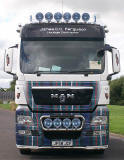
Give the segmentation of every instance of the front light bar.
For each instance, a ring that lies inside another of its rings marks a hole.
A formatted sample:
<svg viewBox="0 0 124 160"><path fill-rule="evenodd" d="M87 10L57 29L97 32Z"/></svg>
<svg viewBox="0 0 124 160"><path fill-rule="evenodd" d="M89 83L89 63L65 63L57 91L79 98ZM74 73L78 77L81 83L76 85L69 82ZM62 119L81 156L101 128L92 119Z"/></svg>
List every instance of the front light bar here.
<svg viewBox="0 0 124 160"><path fill-rule="evenodd" d="M41 125L43 130L46 131L81 131L84 125L85 120L83 116L79 115L76 115L72 117L50 117L50 115L46 116L41 116L40 121L41 119ZM55 127L54 122L55 119L59 119L62 121L60 122L64 122L65 118L66 120L67 118L71 120L72 123L74 119L78 119L82 122L80 124L77 128L75 127L74 126L71 122L71 125L69 125L69 128L65 127L63 124L63 123L60 124L62 125L58 128ZM50 128L48 128L44 125L44 121L47 119L51 119L53 123Z"/></svg>

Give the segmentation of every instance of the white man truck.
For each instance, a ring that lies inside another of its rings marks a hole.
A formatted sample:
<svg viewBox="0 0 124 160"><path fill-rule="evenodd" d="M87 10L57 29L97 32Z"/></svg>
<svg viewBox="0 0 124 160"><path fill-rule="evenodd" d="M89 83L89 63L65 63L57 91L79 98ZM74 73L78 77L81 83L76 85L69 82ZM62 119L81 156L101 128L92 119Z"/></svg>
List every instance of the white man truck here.
<svg viewBox="0 0 124 160"><path fill-rule="evenodd" d="M16 110L16 144L21 153L24 154L28 153L32 150L55 149L76 149L97 150L101 152L108 148L109 136L109 111L107 107L109 103L109 87L108 82L113 74L117 74L120 70L120 60L119 51L115 48L105 43L106 27L96 23L96 16L93 23L90 23L90 16L87 12L81 15L78 13L74 13L72 17L70 13L61 14L57 12L54 16L52 13L46 13L45 16L41 13L36 14L36 22L31 22L20 27L20 43L6 50L5 57L5 72L12 74L16 77L15 96L15 101L18 106ZM16 75L13 71L13 53L16 52L17 62L17 68ZM113 73L109 74L108 70L111 64L108 60L108 54L111 55ZM52 20L54 17L54 23Z"/></svg>

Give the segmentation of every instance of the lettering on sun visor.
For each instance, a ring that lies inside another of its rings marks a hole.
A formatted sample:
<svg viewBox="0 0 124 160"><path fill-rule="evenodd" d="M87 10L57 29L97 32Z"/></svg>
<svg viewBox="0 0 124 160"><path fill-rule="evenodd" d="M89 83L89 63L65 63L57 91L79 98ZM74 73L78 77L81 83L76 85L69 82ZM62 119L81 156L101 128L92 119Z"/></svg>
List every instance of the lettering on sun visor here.
<svg viewBox="0 0 124 160"><path fill-rule="evenodd" d="M54 27L48 28L44 27L40 29L40 32L46 32L48 34L80 34L78 33L88 31L86 30L88 29L84 28L79 27L81 28L69 27L62 28L60 27L61 28Z"/></svg>

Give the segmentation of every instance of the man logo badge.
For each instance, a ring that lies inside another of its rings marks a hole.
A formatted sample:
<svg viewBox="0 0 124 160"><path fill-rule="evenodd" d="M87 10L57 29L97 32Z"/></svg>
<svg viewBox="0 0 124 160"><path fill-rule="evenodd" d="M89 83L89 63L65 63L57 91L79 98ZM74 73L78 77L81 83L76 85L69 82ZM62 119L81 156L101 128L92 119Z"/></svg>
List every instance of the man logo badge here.
<svg viewBox="0 0 124 160"><path fill-rule="evenodd" d="M74 99L75 97L75 95L73 94L65 94L67 95L63 94L58 95L60 94L51 94L51 99L59 99L60 101L60 103L65 103L66 99Z"/></svg>
<svg viewBox="0 0 124 160"><path fill-rule="evenodd" d="M63 94L62 93L59 97L60 101L60 103L65 103L66 99L66 96Z"/></svg>

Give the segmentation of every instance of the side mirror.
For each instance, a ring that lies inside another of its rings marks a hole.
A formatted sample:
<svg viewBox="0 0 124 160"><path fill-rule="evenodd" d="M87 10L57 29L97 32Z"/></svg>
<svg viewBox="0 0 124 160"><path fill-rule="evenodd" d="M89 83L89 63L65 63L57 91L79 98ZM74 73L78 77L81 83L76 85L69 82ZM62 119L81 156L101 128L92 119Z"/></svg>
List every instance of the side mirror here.
<svg viewBox="0 0 124 160"><path fill-rule="evenodd" d="M105 51L108 51L112 53L112 63L113 73L108 75L107 80L111 80L112 76L113 75L114 75L120 72L120 55L119 51L115 48L107 44L105 44L105 45L102 49L97 52L97 56L99 57L103 57L105 53Z"/></svg>
<svg viewBox="0 0 124 160"><path fill-rule="evenodd" d="M112 59L113 71L115 74L120 72L120 54L118 50L114 48L112 48Z"/></svg>
<svg viewBox="0 0 124 160"><path fill-rule="evenodd" d="M13 48L10 48L5 51L4 64L4 71L11 74L12 72L13 58Z"/></svg>
<svg viewBox="0 0 124 160"><path fill-rule="evenodd" d="M105 45L102 49L97 52L97 56L99 57L103 57L105 53L105 51L113 52L112 51L112 47L110 45L106 44Z"/></svg>
<svg viewBox="0 0 124 160"><path fill-rule="evenodd" d="M103 57L105 53L106 52L102 49L101 51L100 49L97 53L97 57Z"/></svg>

